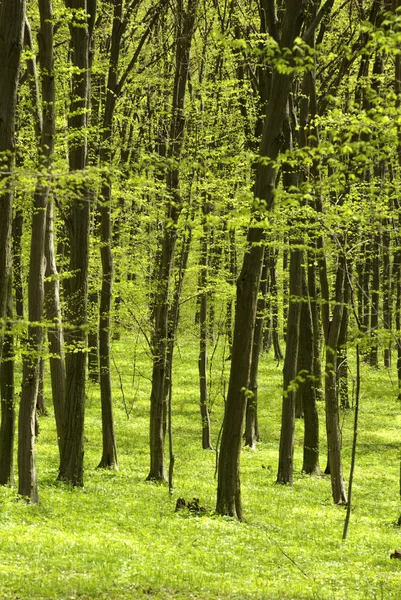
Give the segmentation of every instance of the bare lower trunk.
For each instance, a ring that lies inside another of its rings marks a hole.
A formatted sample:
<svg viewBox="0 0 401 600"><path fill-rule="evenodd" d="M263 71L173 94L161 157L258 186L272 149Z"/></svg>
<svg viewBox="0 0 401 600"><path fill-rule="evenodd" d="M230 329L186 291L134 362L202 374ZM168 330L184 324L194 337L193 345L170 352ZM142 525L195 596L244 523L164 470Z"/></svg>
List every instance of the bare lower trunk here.
<svg viewBox="0 0 401 600"><path fill-rule="evenodd" d="M343 307L343 292L345 273L345 260L341 260L337 268L336 283L336 293L335 297L336 303L333 313L326 342L325 389L326 426L328 449L328 464L331 478L332 494L334 503L339 504L345 504L347 499L342 470L341 445L342 447L340 426L339 419L339 407L336 384L336 375L338 342L341 324Z"/></svg>
<svg viewBox="0 0 401 600"><path fill-rule="evenodd" d="M10 180L15 162L15 118L17 98L17 90L23 35L23 26L25 18L25 0L3 0L0 4L0 140L0 155L2 170L0 177L1 186L0 201L0 360L3 346L4 326L7 310L8 282L11 275L11 241L12 219L13 187Z"/></svg>
<svg viewBox="0 0 401 600"><path fill-rule="evenodd" d="M50 371L53 405L55 417L58 443L60 448L62 444L65 395L65 369L64 346L64 338L62 328L62 324L60 296L60 288L54 250L54 205L50 201L47 207L45 250L46 266L44 290L45 294L45 317L49 324L47 329L50 358Z"/></svg>
<svg viewBox="0 0 401 600"><path fill-rule="evenodd" d="M260 286L260 294L257 303L257 312L255 326L250 373L250 393L247 402L245 429L245 445L256 449L256 444L259 438L258 415L258 380L259 360L262 348L264 324L264 314L266 302L268 267L268 254L265 249Z"/></svg>
<svg viewBox="0 0 401 600"><path fill-rule="evenodd" d="M203 231L203 235L201 243L200 274L199 278L200 292L199 318L200 334L200 346L198 362L200 391L200 409L202 429L202 449L212 449L210 437L210 423L208 401L207 359L208 325L208 293L207 286L208 280L209 228L207 224L207 215L210 211L211 207L204 198L203 211L204 218Z"/></svg>
<svg viewBox="0 0 401 600"><path fill-rule="evenodd" d="M240 275L237 282L237 299L229 385L225 409L218 467L218 480L216 509L217 513L243 519L240 483L240 453L250 371L257 301L263 258L264 231L255 223L261 216L256 212L248 232L247 246ZM257 205L262 200L266 210L271 210L276 179L276 172L274 164L280 149L280 139L291 83L291 75L274 71L269 101L259 151L260 156L268 157L270 161L257 162L254 195ZM299 33L303 18L304 3L297 0L287 0L282 26L282 47L292 47L294 39Z"/></svg>
<svg viewBox="0 0 401 600"><path fill-rule="evenodd" d="M18 464L19 480L18 493L33 502L38 502L37 478L35 460L35 422L37 397L39 386L40 364L43 340L43 328L44 288L45 260L44 256L46 223L46 211L48 199L48 188L38 184L34 201L34 212L32 218L32 231L28 291L28 312L29 316L28 337L24 350L23 359L22 385L18 427Z"/></svg>
<svg viewBox="0 0 401 600"><path fill-rule="evenodd" d="M69 326L65 333L66 344L70 350L66 355L66 377L63 443L61 449L59 479L66 481L75 486L83 486L84 429L87 341L86 337L90 214L90 201L89 186L86 181L80 183L72 181L74 196L67 220L69 240L70 258L69 268L72 275L66 282L65 287L67 306L66 314ZM71 78L71 98L69 118L69 130L75 134L69 148L69 167L72 178L77 172L83 173L87 165L87 110L90 92L89 81L90 73L89 54L91 31L95 17L96 3L88 0L66 0L67 8L73 9L75 21L70 24L73 72Z"/></svg>
<svg viewBox="0 0 401 600"><path fill-rule="evenodd" d="M99 311L98 307L99 303L99 295L97 291L88 293L88 312L90 316L89 320L88 341L88 369L89 379L94 383L99 383L99 336L98 317Z"/></svg>
<svg viewBox="0 0 401 600"><path fill-rule="evenodd" d="M295 428L295 410L296 380L298 373L298 360L299 330L301 309L302 283L302 269L303 251L292 249L290 255L290 299L288 313L286 344L286 349L283 372L283 388L282 415L277 483L292 484L293 476L294 434Z"/></svg>
<svg viewBox="0 0 401 600"><path fill-rule="evenodd" d="M314 379L314 337L312 313L310 303L308 297L308 289L304 272L303 277L303 295L304 297L301 310L301 318L300 341L298 363L298 367L304 381L300 385L299 392L304 414L304 438L303 461L302 471L308 474L320 474L319 459L319 420L316 402L316 389Z"/></svg>
<svg viewBox="0 0 401 600"><path fill-rule="evenodd" d="M14 485L14 464L13 455L14 444L16 415L15 410L14 377L14 337L12 329L12 306L11 279L9 282L9 297L7 313L8 318L6 330L3 343L3 353L0 368L1 419L0 436L0 485Z"/></svg>
<svg viewBox="0 0 401 600"><path fill-rule="evenodd" d="M111 310L113 278L113 259L111 245L111 219L110 215L111 191L110 186L105 183L102 190L101 221L101 241L102 283L100 301L99 330L99 351L100 381L102 416L102 456L98 467L102 468L107 467L118 468L117 450L114 430L110 362L110 344Z"/></svg>

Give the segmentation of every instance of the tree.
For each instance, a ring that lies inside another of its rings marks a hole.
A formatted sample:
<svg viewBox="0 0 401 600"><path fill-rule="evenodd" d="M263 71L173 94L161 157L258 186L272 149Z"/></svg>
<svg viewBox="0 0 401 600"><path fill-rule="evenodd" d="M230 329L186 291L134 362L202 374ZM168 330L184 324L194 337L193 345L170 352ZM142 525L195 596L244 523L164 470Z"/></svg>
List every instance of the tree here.
<svg viewBox="0 0 401 600"><path fill-rule="evenodd" d="M177 0L176 21L176 58L173 89L173 93L167 155L170 163L167 173L167 190L169 194L160 251L156 266L157 280L153 306L154 331L152 343L153 362L150 419L150 469L147 480L163 481L167 479L164 456L166 402L165 389L165 380L168 368L167 362L168 340L175 333L169 329L169 308L171 292L171 274L176 243L178 220L183 206L180 190L180 174L179 165L184 141L186 120L184 108L190 61L190 53L196 18L198 0L189 0L185 7L183 0Z"/></svg>
<svg viewBox="0 0 401 600"><path fill-rule="evenodd" d="M242 509L239 470L242 433L247 398L258 292L263 258L263 228L260 222L264 210L272 210L277 171L275 162L280 150L280 137L286 113L286 107L292 79L292 72L282 73L273 64L273 71L271 91L259 149L260 160L257 165L254 189L254 209L252 221L248 230L247 245L242 267L237 283L237 299L230 376L224 416L218 471L218 481L216 511L220 514L226 514L243 519ZM295 0L287 0L283 5L283 16L280 30L279 49L291 49L301 29L307 2ZM265 8L271 31L278 31L279 23L275 14L269 14L270 2Z"/></svg>
<svg viewBox="0 0 401 600"><path fill-rule="evenodd" d="M87 165L87 113L89 104L90 84L89 53L90 45L96 13L96 0L66 0L66 6L70 11L70 23L71 49L73 70L71 77L71 99L68 118L69 130L72 137L69 145L70 191L72 199L66 223L68 229L70 257L69 268L71 276L65 283L68 328L65 333L65 339L69 349L66 355L66 376L64 430L60 459L59 478L78 486L83 486L84 426L86 370L86 333L90 218L90 199L86 169Z"/></svg>
<svg viewBox="0 0 401 600"><path fill-rule="evenodd" d="M0 143L1 179L5 185L0 197L0 325L0 359L1 357L8 298L8 281L11 276L11 236L13 189L11 179L15 162L15 120L18 79L23 36L23 29L25 17L25 0L2 0L0 7L0 86L2 92L0 96Z"/></svg>

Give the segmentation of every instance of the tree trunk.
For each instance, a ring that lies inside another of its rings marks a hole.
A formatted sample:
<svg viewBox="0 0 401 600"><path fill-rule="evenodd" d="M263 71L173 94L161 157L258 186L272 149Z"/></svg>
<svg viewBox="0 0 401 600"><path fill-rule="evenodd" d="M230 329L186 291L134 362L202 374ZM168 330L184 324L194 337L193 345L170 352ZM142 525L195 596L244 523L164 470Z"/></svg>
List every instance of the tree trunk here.
<svg viewBox="0 0 401 600"><path fill-rule="evenodd" d="M336 376L336 382L340 404L343 409L348 409L350 406L348 388L348 363L347 342L349 318L349 283L346 277L345 279L344 286L344 303L340 329L338 343L338 350ZM351 273L351 266L347 266L347 273Z"/></svg>
<svg viewBox="0 0 401 600"><path fill-rule="evenodd" d="M300 385L298 392L301 397L301 402L304 414L304 436L303 459L302 471L311 475L320 475L321 471L319 465L319 420L316 401L316 388L314 378L314 336L312 312L308 292L305 270L303 268L303 278L302 282L303 298L301 310L301 321L299 346L298 367L299 372L304 380Z"/></svg>
<svg viewBox="0 0 401 600"><path fill-rule="evenodd" d="M255 327L250 372L250 393L247 402L245 428L245 445L254 449L259 438L258 417L258 380L259 360L262 348L264 324L264 315L266 303L267 286L268 268L269 264L267 251L265 249L260 284L260 292L257 303Z"/></svg>
<svg viewBox="0 0 401 600"><path fill-rule="evenodd" d="M198 362L200 391L200 409L202 428L202 449L212 449L210 434L210 423L208 401L207 359L208 327L208 268L209 246L209 228L207 222L207 216L212 208L205 197L202 208L204 222L203 225L203 233L201 241L200 260L200 273L199 278L200 296L199 315L200 337L200 346Z"/></svg>
<svg viewBox="0 0 401 600"><path fill-rule="evenodd" d="M45 249L46 267L44 288L45 296L45 317L49 324L47 329L48 340L50 355L50 371L53 405L55 417L58 443L60 449L62 445L64 416L65 392L65 375L64 339L61 322L62 323L60 296L60 287L54 249L54 205L51 200L47 205Z"/></svg>
<svg viewBox="0 0 401 600"><path fill-rule="evenodd" d="M7 310L7 326L3 343L3 353L0 368L1 421L0 434L0 485L14 485L14 461L13 457L16 415L15 410L14 377L14 340L12 316L13 308L11 285L11 278L9 281L9 292Z"/></svg>
<svg viewBox="0 0 401 600"><path fill-rule="evenodd" d="M46 212L49 190L48 186L39 181L34 196L34 211L32 217L32 230L28 290L28 316L29 320L28 337L23 355L23 362L22 385L18 427L18 467L19 477L18 494L36 503L39 501L35 460L35 427L36 407L39 384L40 362L43 340L43 323L45 258L44 257L46 222Z"/></svg>
<svg viewBox="0 0 401 600"><path fill-rule="evenodd" d="M298 370L298 354L302 289L302 271L303 251L293 246L290 250L290 274L289 283L290 299L289 303L286 340L286 350L283 371L283 384L282 415L277 483L292 484L293 476L294 435L295 427L295 400ZM299 240L294 243L300 245Z"/></svg>
<svg viewBox="0 0 401 600"><path fill-rule="evenodd" d="M44 313L49 324L47 331L50 356L50 371L53 405L55 417L58 443L60 449L62 444L65 391L65 375L64 340L61 322L62 322L60 297L60 287L54 247L54 204L50 198L46 210L45 245L44 249L46 265L44 288ZM43 107L42 121L43 125L43 154L46 158L46 165L49 169L53 160L55 128L55 102L56 98L55 89L53 42L53 12L51 0L39 0L40 24L40 30L38 35L39 49L39 59L41 66L41 72Z"/></svg>
<svg viewBox="0 0 401 600"><path fill-rule="evenodd" d="M339 410L336 383L337 352L342 318L343 306L345 273L346 269L345 259L341 258L337 267L336 282L335 305L333 311L333 316L330 323L326 339L325 392L326 420L326 426L328 449L328 462L330 473L333 499L335 504L345 504L347 500L342 471L341 448L341 433L339 421Z"/></svg>
<svg viewBox="0 0 401 600"><path fill-rule="evenodd" d="M391 356L392 342L391 338L393 321L392 316L392 306L391 289L392 285L391 276L390 247L390 224L389 219L384 219L384 224L383 239L382 243L383 247L383 266L381 279L381 283L383 298L383 326L387 333L388 337L385 342L384 355L384 365L387 369L391 367Z"/></svg>
<svg viewBox="0 0 401 600"><path fill-rule="evenodd" d="M15 162L15 119L20 58L23 38L23 29L25 17L25 0L2 0L0 8L0 147L2 191L0 196L0 360L3 346L4 329L1 325L6 319L8 291L8 281L11 276L11 241L12 219L13 186L10 180Z"/></svg>
<svg viewBox="0 0 401 600"><path fill-rule="evenodd" d="M24 287L22 263L22 246L23 224L23 212L16 208L12 224L12 271L13 287L15 298L15 306L17 318L22 319L24 318Z"/></svg>
<svg viewBox="0 0 401 600"><path fill-rule="evenodd" d="M166 400L165 393L165 380L168 370L167 360L168 356L168 341L173 334L169 329L169 305L171 282L171 275L177 235L177 226L182 207L182 201L180 193L180 178L179 165L184 141L186 120L184 110L189 67L190 53L195 24L195 20L198 0L189 0L185 11L182 1L178 0L177 11L178 28L176 42L176 59L171 122L170 126L168 156L171 161L171 165L167 173L167 186L171 199L168 204L165 224L157 268L157 278L154 302L154 331L152 347L153 357L152 384L150 403L150 469L147 480L166 481L167 477L166 472L164 454Z"/></svg>
<svg viewBox="0 0 401 600"><path fill-rule="evenodd" d="M280 343L279 326L279 319L278 315L279 311L278 302L278 289L276 269L277 259L277 253L273 248L269 248L269 267L270 283L271 305L272 336L274 352L274 359L278 362L284 358Z"/></svg>
<svg viewBox="0 0 401 600"><path fill-rule="evenodd" d="M216 510L218 514L227 515L243 520L240 483L240 454L247 393L249 386L249 380L257 301L263 258L263 229L256 224L261 215L255 211L247 238L247 246L240 275L237 282L237 299L229 385L225 409L218 467L218 481ZM276 170L273 164L278 155L280 147L280 136L286 112L286 107L292 79L291 75L274 71L270 96L259 152L260 156L269 157L270 161L257 162L254 191L255 209L262 201L266 210L271 210L276 179ZM281 43L283 47L292 47L294 39L299 33L303 18L303 10L307 3L297 0L286 0Z"/></svg>
<svg viewBox="0 0 401 600"><path fill-rule="evenodd" d="M295 403L297 395L298 377L298 357L302 292L302 267L304 254L302 248L304 240L295 238L294 226L290 222L289 257L289 291L288 314L286 333L286 348L283 371L283 382L282 415L277 483L292 484L293 478L293 464L295 421ZM299 176L290 165L284 164L283 171L283 188L291 195L291 190L299 186ZM287 113L283 129L285 144L285 150L291 152L293 148L293 140L289 101L287 107Z"/></svg>
<svg viewBox="0 0 401 600"><path fill-rule="evenodd" d="M69 131L75 134L69 148L69 165L71 176L71 186L76 196L72 203L67 220L70 251L70 260L69 269L72 275L66 282L65 286L67 306L66 314L69 327L65 334L66 343L73 350L66 353L66 377L64 434L60 460L59 479L69 482L75 486L83 486L84 430L86 368L86 337L90 212L88 184L85 180L74 181L74 178L83 173L87 165L87 117L86 110L89 105L89 53L91 29L95 18L96 0L66 0L67 8L74 10L74 20L70 25L73 71L71 78L71 98L69 120Z"/></svg>
<svg viewBox="0 0 401 600"><path fill-rule="evenodd" d="M94 383L99 383L99 328L98 324L99 306L99 295L98 291L93 291L88 293L88 310L89 316L88 345L88 369L89 379ZM91 322L95 318L95 323Z"/></svg>

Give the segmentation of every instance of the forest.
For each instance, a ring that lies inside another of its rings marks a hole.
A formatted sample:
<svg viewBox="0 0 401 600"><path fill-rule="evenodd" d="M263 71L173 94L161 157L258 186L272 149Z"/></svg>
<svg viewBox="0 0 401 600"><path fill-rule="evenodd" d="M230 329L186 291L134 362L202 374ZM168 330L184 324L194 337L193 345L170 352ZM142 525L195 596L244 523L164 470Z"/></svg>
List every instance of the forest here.
<svg viewBox="0 0 401 600"><path fill-rule="evenodd" d="M92 598L307 599L400 598L401 530L400 388L401 382L401 0L0 0L0 598Z"/></svg>

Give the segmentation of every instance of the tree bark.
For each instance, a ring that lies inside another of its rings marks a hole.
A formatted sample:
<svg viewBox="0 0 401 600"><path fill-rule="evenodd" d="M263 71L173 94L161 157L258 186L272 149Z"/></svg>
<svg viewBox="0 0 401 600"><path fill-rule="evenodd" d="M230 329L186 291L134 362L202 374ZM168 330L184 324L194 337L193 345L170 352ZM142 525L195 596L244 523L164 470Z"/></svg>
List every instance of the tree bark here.
<svg viewBox="0 0 401 600"><path fill-rule="evenodd" d="M346 504L347 498L342 471L341 448L341 433L339 421L339 412L338 399L336 385L336 376L338 341L340 332L343 308L344 288L345 275L346 269L345 258L341 258L337 267L335 293L335 304L332 318L329 324L326 340L325 388L326 426L328 449L328 462L331 478L332 494L334 503L339 504Z"/></svg>
<svg viewBox="0 0 401 600"><path fill-rule="evenodd" d="M3 353L0 368L1 419L0 436L0 485L14 485L14 461L13 456L16 414L15 409L14 378L14 339L12 318L13 316L12 287L10 278L9 283L9 293L7 307L7 321L6 330L3 343Z"/></svg>
<svg viewBox="0 0 401 600"><path fill-rule="evenodd" d="M255 211L247 238L247 249L244 256L242 268L237 283L237 299L229 385L225 409L218 467L218 481L216 510L218 514L231 516L243 520L240 483L240 457L242 434L248 392L257 300L263 257L263 230L258 224L258 213ZM272 160L257 163L254 191L255 209L271 210L272 206L276 179L276 170L273 164L278 155L280 147L280 136L286 112L286 107L292 79L290 74L279 73L275 70L273 74L271 93L267 109L259 152L260 156L267 157ZM286 0L281 43L282 47L291 48L295 38L299 33L303 19L303 11L307 3L299 0Z"/></svg>
<svg viewBox="0 0 401 600"><path fill-rule="evenodd" d="M314 378L314 341L313 320L306 278L305 269L303 269L303 278L302 282L303 300L301 310L301 324L298 364L298 370L304 380L300 385L298 392L301 397L301 403L303 408L304 418L304 436L303 459L302 471L311 475L317 475L321 474L319 463L319 420L316 401L316 388Z"/></svg>
<svg viewBox="0 0 401 600"><path fill-rule="evenodd" d="M89 53L91 33L96 11L96 0L66 0L66 6L74 11L74 19L70 26L73 72L71 79L71 99L69 117L69 130L76 135L69 148L69 167L71 175L71 187L75 197L72 203L67 221L70 251L69 269L72 275L66 282L65 287L67 306L66 314L69 327L65 332L66 344L73 349L66 354L66 375L64 433L60 459L59 478L76 486L83 486L84 428L86 370L86 337L90 212L89 191L84 171L87 165L87 111L89 104ZM78 180L83 176L83 181Z"/></svg>
<svg viewBox="0 0 401 600"><path fill-rule="evenodd" d="M260 285L260 292L257 303L255 327L250 372L250 393L247 402L245 428L245 445L254 449L259 438L258 415L258 380L259 360L262 348L264 323L264 314L266 303L268 268L269 264L268 253L265 248Z"/></svg>
<svg viewBox="0 0 401 600"><path fill-rule="evenodd" d="M18 79L23 37L23 29L25 17L25 0L2 0L0 7L0 143L0 151L2 190L0 197L0 360L2 352L4 333L3 325L6 321L8 289L8 281L11 276L11 241L12 219L13 187L10 182L15 162L15 115L16 111Z"/></svg>
<svg viewBox="0 0 401 600"><path fill-rule="evenodd" d="M177 226L182 207L180 191L179 165L184 141L186 120L184 110L187 83L189 72L189 62L198 0L189 0L185 11L182 0L178 0L177 9L178 26L176 44L176 59L171 124L170 123L168 157L172 162L167 174L167 186L171 199L168 204L165 224L157 268L157 278L154 302L154 331L152 347L153 357L152 384L150 403L150 469L147 479L157 481L167 481L164 453L166 401L165 392L165 379L168 372L167 358L168 350L168 341L174 332L169 331L169 306L171 291L171 277L177 234Z"/></svg>
<svg viewBox="0 0 401 600"><path fill-rule="evenodd" d="M208 359L207 354L208 332L208 291L207 287L208 283L209 229L207 222L207 216L211 211L211 207L206 198L204 198L202 209L203 213L203 233L201 241L199 286L200 290L199 316L200 338L200 345L198 363L200 391L200 409L202 429L202 449L212 449L210 434L210 423L208 401L208 388L207 369Z"/></svg>

